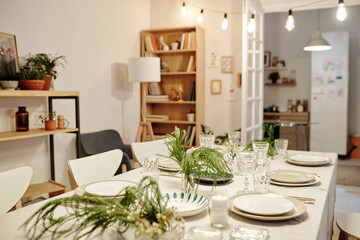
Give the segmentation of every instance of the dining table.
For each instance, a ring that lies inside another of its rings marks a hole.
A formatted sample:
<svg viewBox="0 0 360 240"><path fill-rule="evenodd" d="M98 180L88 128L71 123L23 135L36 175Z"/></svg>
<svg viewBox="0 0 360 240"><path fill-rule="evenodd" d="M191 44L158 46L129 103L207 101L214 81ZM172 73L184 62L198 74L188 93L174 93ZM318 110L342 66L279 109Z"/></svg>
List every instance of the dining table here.
<svg viewBox="0 0 360 240"><path fill-rule="evenodd" d="M313 173L320 178L320 182L313 185L297 187L289 186L270 185L269 192L286 196L295 196L315 199L314 204L305 204L307 210L301 215L291 219L280 221L264 221L245 218L230 211L228 225L224 228L220 229L223 235L223 239L229 239L229 234L231 230L240 225L247 227L254 227L267 229L269 232L270 239L276 239L309 240L316 239L320 240L331 239L334 214L335 197L336 189L337 153L301 151L288 151L288 155L302 154L303 155L313 155L325 157L331 160L329 164L318 166L304 166L294 165L277 158L271 159L271 170L298 170ZM51 199L48 199L41 202L36 203L0 216L0 239L28 239L25 229L20 227L34 212ZM216 186L200 184L196 193L203 195L209 199L215 195L220 194L229 198L235 195L244 188L244 176L235 175L232 180ZM166 172L161 172L158 181L162 194L176 192L181 192L182 186L181 178ZM192 216L184 217L186 231L193 226L211 227L209 215L209 211L204 209L203 211ZM103 235L95 237L95 239L135 239L134 232L130 229L120 236L114 227L107 230ZM116 180L123 180L139 182L142 177L142 168L138 168L116 176L109 179ZM65 206L60 206L55 212L55 216L60 216L67 213ZM74 190L56 197L71 196L75 194ZM51 234L45 234L42 239L51 239ZM253 183L250 181L249 189L253 189ZM72 239L74 236L68 236L67 239Z"/></svg>

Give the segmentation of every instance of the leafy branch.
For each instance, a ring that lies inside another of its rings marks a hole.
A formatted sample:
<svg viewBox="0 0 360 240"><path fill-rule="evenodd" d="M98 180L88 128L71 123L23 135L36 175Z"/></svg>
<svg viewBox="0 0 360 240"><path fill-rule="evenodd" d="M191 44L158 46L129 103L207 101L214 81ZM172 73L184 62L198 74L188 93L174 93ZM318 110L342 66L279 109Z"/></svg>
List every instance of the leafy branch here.
<svg viewBox="0 0 360 240"><path fill-rule="evenodd" d="M252 143L255 142L268 142L269 144L268 155L273 157L276 149L275 146L275 138L274 134L275 132L275 128L280 125L279 124L271 125L267 123L264 123L263 125L263 129L265 133L265 137L263 139L259 139L252 141L250 141L244 150L245 151L253 151L253 148Z"/></svg>

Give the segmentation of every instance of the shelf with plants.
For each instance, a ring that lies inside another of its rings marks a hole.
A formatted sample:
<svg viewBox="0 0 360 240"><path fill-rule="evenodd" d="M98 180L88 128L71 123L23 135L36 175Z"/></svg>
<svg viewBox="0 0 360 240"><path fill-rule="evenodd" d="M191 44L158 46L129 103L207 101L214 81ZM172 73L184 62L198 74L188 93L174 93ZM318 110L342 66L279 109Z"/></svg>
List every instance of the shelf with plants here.
<svg viewBox="0 0 360 240"><path fill-rule="evenodd" d="M160 87L162 95L166 95L170 98L166 101L160 101L149 99L146 100L146 107L145 109L146 115L167 115L169 120L159 120L151 121L155 136L162 136L174 131L174 127L176 126L183 130L187 131L189 125L195 126L195 133L196 145L199 145L198 137L201 133L201 125L204 121L204 63L205 59L204 40L204 31L200 26L190 27L166 29L145 30L141 32L141 56L156 56L160 58L162 67ZM187 121L187 114L190 112L195 112L195 117L194 121ZM184 45L183 49L172 50L171 45L177 41L179 47ZM161 41L171 48L168 50L163 50L164 45L161 45ZM152 47L149 47L149 38L155 46L150 52ZM188 46L184 43L188 38ZM156 42L159 44L157 47Z"/></svg>
<svg viewBox="0 0 360 240"><path fill-rule="evenodd" d="M264 71L284 71L288 69L285 67L266 67L265 66Z"/></svg>
<svg viewBox="0 0 360 240"><path fill-rule="evenodd" d="M48 131L44 129L38 128L34 129L29 129L29 131L20 132L14 131L12 131L0 132L0 142L5 141L23 139L37 137L42 136L46 136L55 134L60 133L64 133L79 132L78 128L57 129L53 131Z"/></svg>
<svg viewBox="0 0 360 240"><path fill-rule="evenodd" d="M276 84L272 83L265 83L265 86L296 86L296 83L274 83Z"/></svg>

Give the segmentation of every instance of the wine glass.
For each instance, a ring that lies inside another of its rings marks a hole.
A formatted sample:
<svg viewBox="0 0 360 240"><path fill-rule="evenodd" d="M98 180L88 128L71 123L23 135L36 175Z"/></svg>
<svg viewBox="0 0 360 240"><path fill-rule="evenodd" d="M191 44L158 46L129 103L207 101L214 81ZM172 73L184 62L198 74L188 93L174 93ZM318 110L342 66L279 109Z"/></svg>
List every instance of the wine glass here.
<svg viewBox="0 0 360 240"><path fill-rule="evenodd" d="M244 189L243 191L239 191L238 193L247 192L249 192L249 187L248 189L249 183L249 175L253 173L254 172L256 168L256 164L254 152L249 152L245 151L247 152L238 152L237 155L237 161L238 169L242 169L243 170L245 179L244 180Z"/></svg>
<svg viewBox="0 0 360 240"><path fill-rule="evenodd" d="M235 145L240 146L241 136L241 132L239 131L232 131L228 132L228 139L231 144L237 144Z"/></svg>
<svg viewBox="0 0 360 240"><path fill-rule="evenodd" d="M288 139L275 139L275 145L276 151L278 154L280 160L282 160L286 154L287 149L288 145Z"/></svg>

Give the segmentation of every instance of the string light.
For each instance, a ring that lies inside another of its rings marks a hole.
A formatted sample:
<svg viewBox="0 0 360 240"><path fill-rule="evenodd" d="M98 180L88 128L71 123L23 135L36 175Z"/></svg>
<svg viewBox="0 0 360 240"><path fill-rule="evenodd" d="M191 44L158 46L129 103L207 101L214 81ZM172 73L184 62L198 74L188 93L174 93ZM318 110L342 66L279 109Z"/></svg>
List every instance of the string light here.
<svg viewBox="0 0 360 240"><path fill-rule="evenodd" d="M255 16L256 15L252 14L249 22L247 28L248 33L253 33L255 30Z"/></svg>
<svg viewBox="0 0 360 240"><path fill-rule="evenodd" d="M224 19L221 25L222 29L225 31L228 27L227 13L224 14Z"/></svg>
<svg viewBox="0 0 360 240"><path fill-rule="evenodd" d="M288 31L292 31L295 27L295 25L294 18L292 14L292 10L290 9L288 13L288 17L285 27Z"/></svg>
<svg viewBox="0 0 360 240"><path fill-rule="evenodd" d="M197 19L199 25L200 24L203 22L203 14L204 10L202 8L200 12L200 13Z"/></svg>
<svg viewBox="0 0 360 240"><path fill-rule="evenodd" d="M344 0L339 0L338 9L337 8L336 18L340 21L344 21L346 19L347 15L347 11L344 4Z"/></svg>
<svg viewBox="0 0 360 240"><path fill-rule="evenodd" d="M182 16L186 16L186 11L185 2L183 2L182 9L181 10L181 14Z"/></svg>

